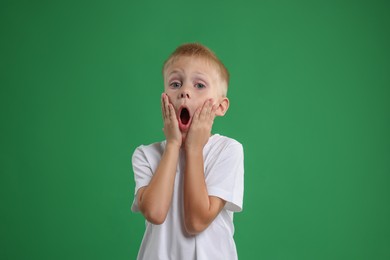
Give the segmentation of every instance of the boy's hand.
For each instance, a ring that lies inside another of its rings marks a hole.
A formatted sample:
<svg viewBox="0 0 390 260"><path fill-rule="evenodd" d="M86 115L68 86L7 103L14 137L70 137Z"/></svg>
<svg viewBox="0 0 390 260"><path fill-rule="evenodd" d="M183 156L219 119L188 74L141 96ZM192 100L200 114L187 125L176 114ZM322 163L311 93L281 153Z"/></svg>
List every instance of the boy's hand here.
<svg viewBox="0 0 390 260"><path fill-rule="evenodd" d="M164 124L163 130L167 141L167 145L170 144L177 145L179 149L182 143L182 135L179 129L178 123L175 111L173 106L169 101L169 100L168 96L164 93L163 93L161 98L161 102L162 112Z"/></svg>
<svg viewBox="0 0 390 260"><path fill-rule="evenodd" d="M203 148L206 144L211 134L211 131L215 116L215 113L218 107L217 103L213 105L213 101L214 100L210 99L205 101L204 105L200 108L197 109L192 119L191 125L185 141L185 148L188 152L188 150L203 150Z"/></svg>

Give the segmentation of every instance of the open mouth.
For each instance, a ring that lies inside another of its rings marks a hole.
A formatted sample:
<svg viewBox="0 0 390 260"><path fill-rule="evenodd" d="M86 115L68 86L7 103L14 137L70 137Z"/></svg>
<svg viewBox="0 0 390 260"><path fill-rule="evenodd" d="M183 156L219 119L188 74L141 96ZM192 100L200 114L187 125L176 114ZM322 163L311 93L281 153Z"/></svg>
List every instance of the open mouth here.
<svg viewBox="0 0 390 260"><path fill-rule="evenodd" d="M181 122L183 125L187 125L189 123L190 119L190 114L188 109L187 108L183 108L182 110L181 108L180 117Z"/></svg>

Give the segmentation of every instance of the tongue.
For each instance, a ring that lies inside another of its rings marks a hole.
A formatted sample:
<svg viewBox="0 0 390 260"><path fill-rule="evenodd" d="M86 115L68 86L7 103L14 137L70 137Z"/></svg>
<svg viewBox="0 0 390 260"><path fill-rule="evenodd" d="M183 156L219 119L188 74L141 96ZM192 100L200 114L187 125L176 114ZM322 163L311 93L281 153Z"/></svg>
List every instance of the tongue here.
<svg viewBox="0 0 390 260"><path fill-rule="evenodd" d="M180 115L181 122L185 125L187 125L190 119L189 111L185 108L183 108Z"/></svg>

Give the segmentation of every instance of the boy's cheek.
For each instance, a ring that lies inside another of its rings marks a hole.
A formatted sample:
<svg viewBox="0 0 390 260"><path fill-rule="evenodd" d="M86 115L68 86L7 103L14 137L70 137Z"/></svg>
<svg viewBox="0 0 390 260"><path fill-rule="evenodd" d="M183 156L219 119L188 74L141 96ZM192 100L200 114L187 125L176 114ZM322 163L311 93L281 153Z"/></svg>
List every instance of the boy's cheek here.
<svg viewBox="0 0 390 260"><path fill-rule="evenodd" d="M168 96L168 99L171 104L173 99L172 98L172 94L168 92L165 91L164 93Z"/></svg>
<svg viewBox="0 0 390 260"><path fill-rule="evenodd" d="M173 91L166 90L165 92L170 99L172 99L174 96L176 94L171 92Z"/></svg>

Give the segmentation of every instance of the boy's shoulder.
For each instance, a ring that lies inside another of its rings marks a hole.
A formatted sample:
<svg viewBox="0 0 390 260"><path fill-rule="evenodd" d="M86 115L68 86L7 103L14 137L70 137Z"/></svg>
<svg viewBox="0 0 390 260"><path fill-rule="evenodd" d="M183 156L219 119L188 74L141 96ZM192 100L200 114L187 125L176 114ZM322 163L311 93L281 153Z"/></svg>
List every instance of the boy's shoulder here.
<svg viewBox="0 0 390 260"><path fill-rule="evenodd" d="M161 141L148 144L142 144L135 148L137 149L135 150L140 149L158 149L165 147L166 140L162 141Z"/></svg>
<svg viewBox="0 0 390 260"><path fill-rule="evenodd" d="M238 146L242 146L242 144L238 141L232 138L218 134L215 134L211 136L208 143L209 146L221 146L219 145L226 146L233 146L237 145Z"/></svg>
<svg viewBox="0 0 390 260"><path fill-rule="evenodd" d="M165 141L156 142L149 144L146 145L142 144L135 148L133 155L133 157L138 154L143 154L147 156L159 157L160 156L163 154L165 147L166 141L164 140Z"/></svg>
<svg viewBox="0 0 390 260"><path fill-rule="evenodd" d="M213 159L219 158L219 159L232 156L239 156L239 155L244 153L242 144L236 140L232 138L225 136L217 134L213 134L210 138L208 142L204 148L204 154L206 159L209 158L207 159L215 158Z"/></svg>

